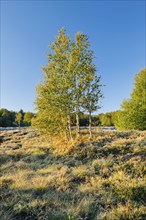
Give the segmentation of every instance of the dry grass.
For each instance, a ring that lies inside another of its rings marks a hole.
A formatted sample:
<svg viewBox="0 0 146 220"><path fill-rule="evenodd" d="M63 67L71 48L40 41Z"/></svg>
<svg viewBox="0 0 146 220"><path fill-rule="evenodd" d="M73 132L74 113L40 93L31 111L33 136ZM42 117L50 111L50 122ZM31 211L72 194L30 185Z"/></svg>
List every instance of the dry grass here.
<svg viewBox="0 0 146 220"><path fill-rule="evenodd" d="M0 134L1 138L8 137L1 145L0 159L1 171L0 183L1 193L1 210L0 219L5 220L18 220L22 219L27 220L89 220L125 220L146 219L146 138L146 132L126 131L127 132L107 131L101 131L99 130L94 133L92 142L90 142L88 134L85 132L73 141L68 143L59 139L52 143L43 137L30 131L26 132L20 132L13 134L13 132L7 132Z"/></svg>

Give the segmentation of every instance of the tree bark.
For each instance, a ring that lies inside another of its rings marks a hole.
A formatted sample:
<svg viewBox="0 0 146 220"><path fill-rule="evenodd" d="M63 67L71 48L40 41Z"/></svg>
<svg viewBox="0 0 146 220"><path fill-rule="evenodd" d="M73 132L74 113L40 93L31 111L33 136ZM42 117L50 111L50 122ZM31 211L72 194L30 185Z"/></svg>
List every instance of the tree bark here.
<svg viewBox="0 0 146 220"><path fill-rule="evenodd" d="M20 121L18 122L19 128L20 131Z"/></svg>
<svg viewBox="0 0 146 220"><path fill-rule="evenodd" d="M79 108L77 104L76 111L76 132L78 136L80 134L80 130L79 119Z"/></svg>
<svg viewBox="0 0 146 220"><path fill-rule="evenodd" d="M92 124L91 112L89 112L89 128L90 140L92 139L92 127L91 122Z"/></svg>
<svg viewBox="0 0 146 220"><path fill-rule="evenodd" d="M71 126L70 115L68 115L68 127L70 140L72 140L72 135Z"/></svg>

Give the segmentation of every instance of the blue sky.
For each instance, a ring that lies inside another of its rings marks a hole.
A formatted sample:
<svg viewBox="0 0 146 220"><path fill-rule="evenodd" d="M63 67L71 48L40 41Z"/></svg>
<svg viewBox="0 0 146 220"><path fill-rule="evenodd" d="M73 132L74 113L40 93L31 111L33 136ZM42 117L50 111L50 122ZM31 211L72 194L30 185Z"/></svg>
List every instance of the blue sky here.
<svg viewBox="0 0 146 220"><path fill-rule="evenodd" d="M2 0L1 3L1 95L1 108L18 111L22 109L25 111L34 111L34 102L36 93L35 88L38 82L42 80L42 72L40 67L47 65L47 59L48 45L53 42L60 28L63 27L66 29L68 35L73 39L75 34L80 31L88 35L91 46L95 54L95 64L97 68L97 74L101 75L102 81L105 86L103 90L105 97L102 102L102 107L99 112L107 112L119 109L123 99L129 98L132 91L134 80L134 75L146 66L145 63L146 56L145 51L145 15L145 6L146 2L141 0L119 1L42 1L10 1Z"/></svg>

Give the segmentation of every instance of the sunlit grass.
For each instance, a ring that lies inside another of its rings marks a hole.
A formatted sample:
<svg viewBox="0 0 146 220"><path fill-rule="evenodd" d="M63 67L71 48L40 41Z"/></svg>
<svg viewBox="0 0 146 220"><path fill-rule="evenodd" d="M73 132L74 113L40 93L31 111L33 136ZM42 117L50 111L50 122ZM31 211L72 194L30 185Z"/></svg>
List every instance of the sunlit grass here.
<svg viewBox="0 0 146 220"><path fill-rule="evenodd" d="M21 140L15 133L15 137L11 137L11 141L2 143L0 155L1 175L0 180L1 196L0 200L1 204L1 210L0 219L4 220L13 219L46 219L50 220L55 219L76 220L85 219L89 220L102 219L110 220L127 219L146 219L146 145L145 138L146 132L139 132L129 131L125 132L109 131L106 132L99 130L93 134L93 140L90 142L89 135L85 132L75 139L67 143L59 138L56 142L51 143L45 138L41 136L35 136L28 138L21 136ZM15 146L15 138L21 141L22 146L17 149L10 146L12 141Z"/></svg>

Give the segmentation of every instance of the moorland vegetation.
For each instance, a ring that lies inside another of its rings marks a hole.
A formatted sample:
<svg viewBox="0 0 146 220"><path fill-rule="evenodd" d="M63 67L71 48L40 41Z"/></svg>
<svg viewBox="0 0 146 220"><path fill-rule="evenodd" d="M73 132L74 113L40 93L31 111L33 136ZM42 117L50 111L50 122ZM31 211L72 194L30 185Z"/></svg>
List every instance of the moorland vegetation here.
<svg viewBox="0 0 146 220"><path fill-rule="evenodd" d="M0 136L1 146L1 175L0 179L1 195L0 199L1 209L0 219L5 220L79 220L125 220L146 219L146 139L145 141L146 131L109 131L93 130L92 143L87 130L81 133L79 137L70 142L66 143L59 139L57 144L49 143L47 139L35 131L24 129L13 131L3 131Z"/></svg>

